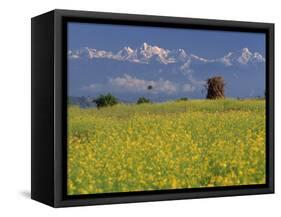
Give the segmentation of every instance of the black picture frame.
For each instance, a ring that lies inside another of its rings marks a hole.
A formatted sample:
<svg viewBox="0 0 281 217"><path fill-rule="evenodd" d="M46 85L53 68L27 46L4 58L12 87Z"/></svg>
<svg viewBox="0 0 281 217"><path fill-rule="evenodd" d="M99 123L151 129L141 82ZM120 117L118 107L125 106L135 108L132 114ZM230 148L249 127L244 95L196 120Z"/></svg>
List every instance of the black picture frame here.
<svg viewBox="0 0 281 217"><path fill-rule="evenodd" d="M32 62L31 66L32 76L32 120L31 169L32 174L31 181L31 198L54 207L61 207L136 202L182 199L261 194L274 193L274 23L263 23L201 19L155 16L109 13L63 10L54 10L42 15L32 18L32 28L31 32L32 42ZM188 189L168 190L150 191L144 192L110 193L95 195L81 195L67 196L66 191L66 178L67 166L66 162L67 152L67 117L67 31L66 22L86 22L148 26L200 29L247 32L261 32L266 34L266 184L254 185Z"/></svg>

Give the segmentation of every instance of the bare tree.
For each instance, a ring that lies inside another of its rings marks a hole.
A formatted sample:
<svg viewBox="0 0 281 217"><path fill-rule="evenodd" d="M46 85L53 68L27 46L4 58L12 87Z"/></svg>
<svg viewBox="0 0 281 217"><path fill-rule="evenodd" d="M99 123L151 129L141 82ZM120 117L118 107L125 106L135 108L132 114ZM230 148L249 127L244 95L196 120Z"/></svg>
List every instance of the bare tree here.
<svg viewBox="0 0 281 217"><path fill-rule="evenodd" d="M153 86L152 85L148 85L147 87L148 93L148 98L150 95L150 93L153 88Z"/></svg>

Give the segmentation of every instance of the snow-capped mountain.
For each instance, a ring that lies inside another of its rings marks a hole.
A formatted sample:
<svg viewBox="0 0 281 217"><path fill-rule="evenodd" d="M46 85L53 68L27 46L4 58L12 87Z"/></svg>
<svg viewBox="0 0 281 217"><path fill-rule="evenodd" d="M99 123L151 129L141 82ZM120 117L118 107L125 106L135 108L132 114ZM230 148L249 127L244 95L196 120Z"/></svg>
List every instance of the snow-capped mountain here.
<svg viewBox="0 0 281 217"><path fill-rule="evenodd" d="M265 62L265 59L260 53L256 52L252 53L248 48L244 48L239 52L235 52L237 53L231 52L230 52L219 60L224 63L224 64L229 66L235 63L239 63L243 65L245 65L249 63L261 63Z"/></svg>
<svg viewBox="0 0 281 217"><path fill-rule="evenodd" d="M197 55L183 49L169 49L143 43L141 46L134 48L126 46L116 52L86 47L76 50L68 50L69 66L68 70L70 91L73 95L88 96L102 94L106 92L114 92L118 97L132 101L136 100L139 96L145 94L147 89L147 85L154 85L152 97L154 101L183 97L204 98L204 85L207 79L213 76L223 76L226 83L226 95L229 97L246 97L263 96L265 88L265 58L259 53L245 48L235 51L230 51L220 57L208 58Z"/></svg>
<svg viewBox="0 0 281 217"><path fill-rule="evenodd" d="M86 58L94 61L96 59L110 59L120 61L127 61L135 63L148 64L155 60L159 63L167 65L167 64L182 63L190 62L207 63L220 63L225 65L230 66L234 64L246 65L250 63L264 63L265 59L260 53L256 52L252 52L247 48L243 48L242 50L234 52L232 51L222 57L211 59L204 58L191 53L187 53L184 49L179 49L171 50L159 47L155 45L150 45L145 42L138 48L134 49L127 46L115 53L111 51L99 50L92 48L85 47L78 50L68 50L68 57L71 59L82 59Z"/></svg>
<svg viewBox="0 0 281 217"><path fill-rule="evenodd" d="M187 55L186 55L185 51L181 49L173 51L155 46L148 45L147 43L143 43L143 44L140 48L134 49L130 47L125 47L116 53L110 51L98 50L91 48L85 47L78 50L69 50L68 55L70 59L79 59L85 57L89 59L101 58L105 58L110 59L122 61L128 61L138 63L143 63L148 64L151 60L156 59L159 63L166 64L173 63L186 60Z"/></svg>

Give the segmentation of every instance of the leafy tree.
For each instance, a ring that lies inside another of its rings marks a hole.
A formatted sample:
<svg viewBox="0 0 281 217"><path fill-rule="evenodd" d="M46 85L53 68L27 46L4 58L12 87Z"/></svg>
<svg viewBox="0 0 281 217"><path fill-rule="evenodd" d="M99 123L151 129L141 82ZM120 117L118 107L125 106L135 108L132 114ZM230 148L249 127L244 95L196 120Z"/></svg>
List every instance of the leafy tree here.
<svg viewBox="0 0 281 217"><path fill-rule="evenodd" d="M188 101L189 99L187 97L183 97L176 100L177 101Z"/></svg>
<svg viewBox="0 0 281 217"><path fill-rule="evenodd" d="M150 98L150 94L153 88L153 86L152 85L148 85L147 87L148 93L148 98Z"/></svg>
<svg viewBox="0 0 281 217"><path fill-rule="evenodd" d="M109 93L105 95L101 95L97 98L93 100L94 104L95 102L98 108L110 106L114 106L114 105L118 104L118 101L116 97Z"/></svg>
<svg viewBox="0 0 281 217"><path fill-rule="evenodd" d="M138 102L137 100L137 104L150 103L152 102L147 98L143 97L139 97Z"/></svg>

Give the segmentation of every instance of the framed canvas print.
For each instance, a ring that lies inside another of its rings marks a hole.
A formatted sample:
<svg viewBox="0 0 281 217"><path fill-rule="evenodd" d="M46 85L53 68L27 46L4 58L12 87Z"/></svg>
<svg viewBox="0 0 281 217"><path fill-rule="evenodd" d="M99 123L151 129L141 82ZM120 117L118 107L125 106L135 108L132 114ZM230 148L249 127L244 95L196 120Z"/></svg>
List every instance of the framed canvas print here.
<svg viewBox="0 0 281 217"><path fill-rule="evenodd" d="M152 16L59 10L54 11L32 18L32 198L54 207L180 199L259 194L274 193L274 25L266 23L243 22Z"/></svg>

